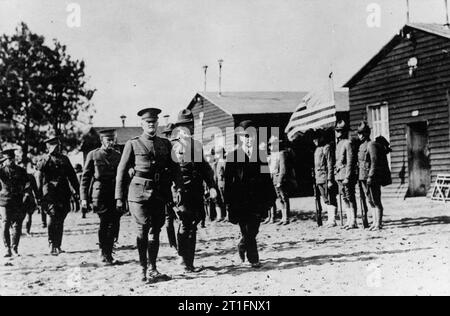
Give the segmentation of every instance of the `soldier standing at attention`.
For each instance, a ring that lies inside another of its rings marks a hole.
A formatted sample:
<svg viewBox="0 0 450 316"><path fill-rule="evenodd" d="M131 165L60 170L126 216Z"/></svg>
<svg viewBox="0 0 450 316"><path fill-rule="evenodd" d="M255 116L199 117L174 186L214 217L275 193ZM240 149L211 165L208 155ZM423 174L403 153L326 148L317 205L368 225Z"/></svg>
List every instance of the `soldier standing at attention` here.
<svg viewBox="0 0 450 316"><path fill-rule="evenodd" d="M128 190L128 199L130 212L133 216L137 224L137 245L143 276L142 280L155 282L169 278L160 273L157 269L157 259L160 243L160 233L165 221L165 212L166 204L174 201L171 193L172 181L176 186L174 190L178 191L178 186L181 182L178 165L171 158L172 147L169 140L157 136L158 116L162 111L153 107L137 112L141 119L143 134L128 141L125 146L117 173L115 198L118 211L123 210L125 206L126 193ZM127 191L129 169L135 170ZM149 262L150 270L147 276Z"/></svg>
<svg viewBox="0 0 450 316"><path fill-rule="evenodd" d="M175 230L174 225L174 221L176 217L176 215L172 207L174 203L169 203L167 204L166 205L166 222L165 222L168 239L170 247L177 249L177 243ZM173 123L169 123L162 132L162 134L169 140L173 139L172 138L172 133L175 128L175 126Z"/></svg>
<svg viewBox="0 0 450 316"><path fill-rule="evenodd" d="M74 199L79 199L79 192L80 186L75 172L67 156L60 153L60 142L58 138L54 137L45 142L47 147L48 153L37 165L37 171L36 175L39 194L42 198L41 205L41 209L49 215L48 232L49 243L52 255L58 255L63 252L61 247L64 229L64 222L70 210L70 200L74 190L75 194Z"/></svg>
<svg viewBox="0 0 450 316"><path fill-rule="evenodd" d="M343 201L345 205L345 212L347 217L347 221L344 227L345 229L349 230L358 228L357 221L357 206L355 190L357 179L357 169L356 171L357 156L352 144L348 138L349 134L349 129L347 124L343 120L336 123L335 132L337 141L336 150L336 156L335 177L338 183L339 190L343 198Z"/></svg>
<svg viewBox="0 0 450 316"><path fill-rule="evenodd" d="M383 211L384 211L381 199L381 186L389 185L392 182L386 156L387 153L381 144L370 140L371 130L367 122L362 122L358 128L358 136L361 142L358 153L359 179L361 186L363 192L359 193L365 196L372 210L373 223L369 230L373 231L382 229L382 221Z"/></svg>
<svg viewBox="0 0 450 316"><path fill-rule="evenodd" d="M229 211L229 222L239 225L241 232L242 238L238 246L239 257L244 264L246 257L253 268L261 268L256 238L259 231L262 217L267 216L267 210L276 202L276 195L269 172L263 172L264 162L259 159L257 140L257 130L251 121L244 121L239 124L239 129L236 134L240 143L238 148L227 155L227 161L225 169L225 202Z"/></svg>
<svg viewBox="0 0 450 316"><path fill-rule="evenodd" d="M112 256L115 236L115 228L117 221L120 221L121 213L116 209L115 190L115 183L117 172L117 168L121 158L120 152L116 151L114 147L116 137L114 129L99 131L102 145L101 147L90 152L87 156L81 179L81 190L82 209L87 209L89 200L93 201L93 211L99 215L100 223L98 234L102 262L110 265L114 264L114 260ZM92 182L92 192L90 189ZM91 191L92 196L89 196Z"/></svg>
<svg viewBox="0 0 450 316"><path fill-rule="evenodd" d="M204 204L204 188L203 183L205 182L209 189L211 198L217 198L217 192L215 188L214 173L209 163L206 161L201 143L195 140L192 135L194 134L194 118L191 110L184 110L179 113L177 123L177 137L174 141L173 152L174 150L174 157L180 167L183 184L183 189L179 203L179 212L180 222L178 230L178 252L181 258L186 272L200 272L194 266L194 261L196 246L197 225L201 222L205 215Z"/></svg>
<svg viewBox="0 0 450 316"><path fill-rule="evenodd" d="M335 152L331 144L331 140L327 139L324 130L317 130L314 136L314 141L316 148L314 155L316 184L322 197L324 203L327 207L328 218L327 227L329 228L337 226L335 218L336 218L337 208L337 199L336 197L337 193L334 170L335 162Z"/></svg>
<svg viewBox="0 0 450 316"><path fill-rule="evenodd" d="M15 149L9 149L2 152L5 159L2 166L0 168L0 185L1 189L0 194L0 214L2 225L2 237L6 251L4 257L11 257L13 253L18 257L18 248L20 240L22 228L22 224L26 214L23 207L24 193L25 186L27 182L27 171L15 163ZM10 231L10 230L12 230L12 236Z"/></svg>

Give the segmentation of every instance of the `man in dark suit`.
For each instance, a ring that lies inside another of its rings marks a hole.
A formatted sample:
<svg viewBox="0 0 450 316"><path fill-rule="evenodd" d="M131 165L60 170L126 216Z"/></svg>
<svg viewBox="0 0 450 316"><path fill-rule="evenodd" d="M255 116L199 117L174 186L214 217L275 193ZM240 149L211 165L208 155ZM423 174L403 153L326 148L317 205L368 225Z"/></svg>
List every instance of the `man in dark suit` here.
<svg viewBox="0 0 450 316"><path fill-rule="evenodd" d="M276 195L269 172L264 172L264 162L260 161L258 152L257 135L257 131L252 121L243 121L239 126L237 132L239 143L239 147L228 155L225 170L225 184L224 193L225 203L229 212L229 221L240 226L242 238L238 246L239 255L243 263L246 257L253 268L257 268L261 267L257 246L256 238L259 230L262 217L267 215L267 211L274 203L276 199Z"/></svg>

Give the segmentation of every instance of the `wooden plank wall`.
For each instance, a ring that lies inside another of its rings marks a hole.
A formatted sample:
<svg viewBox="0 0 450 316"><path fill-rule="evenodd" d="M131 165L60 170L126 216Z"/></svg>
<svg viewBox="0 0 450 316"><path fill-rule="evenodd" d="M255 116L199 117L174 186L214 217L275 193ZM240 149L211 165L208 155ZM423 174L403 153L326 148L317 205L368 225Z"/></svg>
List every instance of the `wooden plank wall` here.
<svg viewBox="0 0 450 316"><path fill-rule="evenodd" d="M367 105L383 102L388 102L390 118L390 137L393 150L391 155L392 163L393 184L385 189L385 195L404 198L408 187L408 158L406 140L406 127L409 122L428 121L429 142L432 178L433 184L438 173L450 173L450 144L449 105L447 97L447 92L450 87L450 40L413 29L413 36L416 40L415 46L409 41L404 39L382 60L375 67L350 89L350 120L354 130L366 114ZM412 57L418 58L418 68L414 77L409 77L407 61ZM412 110L420 113L418 117L412 117Z"/></svg>
<svg viewBox="0 0 450 316"><path fill-rule="evenodd" d="M214 126L215 127L220 128L223 134L224 138L226 134L226 128L230 127L234 128L234 121L233 117L222 110L207 100L200 96L201 101L197 101L191 109L194 115L197 124L199 120L199 116L202 111L204 113L203 124L203 129ZM230 152L232 149L232 145L234 140L232 135L227 135L226 144L229 144L225 151ZM196 138L200 137L199 133L197 133Z"/></svg>

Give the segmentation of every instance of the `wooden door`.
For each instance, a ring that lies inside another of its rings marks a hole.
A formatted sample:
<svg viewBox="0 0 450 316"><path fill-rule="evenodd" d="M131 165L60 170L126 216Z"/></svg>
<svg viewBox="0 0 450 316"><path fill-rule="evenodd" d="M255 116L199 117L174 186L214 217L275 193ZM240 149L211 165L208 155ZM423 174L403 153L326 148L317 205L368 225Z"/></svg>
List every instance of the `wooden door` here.
<svg viewBox="0 0 450 316"><path fill-rule="evenodd" d="M427 122L418 122L414 123L408 124L407 129L407 144L408 156L409 178L409 185L408 196L414 197L417 196L426 196L431 184L431 172L429 154L428 126Z"/></svg>

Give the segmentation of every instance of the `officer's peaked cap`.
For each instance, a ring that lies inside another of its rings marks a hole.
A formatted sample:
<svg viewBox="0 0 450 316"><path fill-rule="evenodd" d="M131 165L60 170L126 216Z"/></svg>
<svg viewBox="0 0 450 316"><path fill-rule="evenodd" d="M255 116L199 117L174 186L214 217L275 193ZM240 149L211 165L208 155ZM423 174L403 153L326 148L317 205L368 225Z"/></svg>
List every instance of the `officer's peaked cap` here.
<svg viewBox="0 0 450 316"><path fill-rule="evenodd" d="M138 112L137 115L143 119L151 119L155 121L159 120L158 119L158 115L162 112L160 109L156 108L147 108Z"/></svg>
<svg viewBox="0 0 450 316"><path fill-rule="evenodd" d="M105 130L101 130L98 132L101 137L114 137L116 133L116 130L114 129L103 129Z"/></svg>

